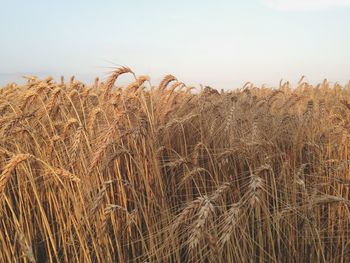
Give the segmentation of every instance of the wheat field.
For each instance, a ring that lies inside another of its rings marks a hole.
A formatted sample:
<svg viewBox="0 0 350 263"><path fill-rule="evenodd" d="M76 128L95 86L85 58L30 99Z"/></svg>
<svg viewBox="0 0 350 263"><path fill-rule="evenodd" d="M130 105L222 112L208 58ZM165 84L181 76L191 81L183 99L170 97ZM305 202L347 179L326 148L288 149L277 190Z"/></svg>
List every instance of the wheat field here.
<svg viewBox="0 0 350 263"><path fill-rule="evenodd" d="M308 84L303 77L294 88L287 82L281 82L279 88L257 87L247 82L242 89L218 92L210 87L194 90L170 75L166 76L158 86L151 86L147 76L137 76L127 67L117 68L103 83L97 79L92 85L83 84L72 77L69 81L28 77L24 85L9 84L0 90L0 262L267 262L350 262L349 166L350 162L350 85L331 84L326 80L317 85ZM129 73L136 81L124 87L118 87L118 76Z"/></svg>

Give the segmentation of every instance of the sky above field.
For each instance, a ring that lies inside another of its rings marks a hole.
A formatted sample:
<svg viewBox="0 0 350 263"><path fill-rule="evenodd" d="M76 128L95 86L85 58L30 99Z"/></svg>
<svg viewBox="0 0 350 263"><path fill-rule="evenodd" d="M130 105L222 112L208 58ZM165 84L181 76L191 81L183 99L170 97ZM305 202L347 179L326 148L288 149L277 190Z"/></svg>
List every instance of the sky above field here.
<svg viewBox="0 0 350 263"><path fill-rule="evenodd" d="M62 0L58 1L36 0L30 1L18 0L6 1L0 0L0 86L13 80L18 81L21 75L56 76L64 75L68 77L73 74L84 81L91 82L97 75L104 79L113 68L122 65L130 66L138 75L150 75L153 84L157 84L162 76L171 73L189 85L210 85L220 89L241 87L247 80L258 84L277 85L280 79L296 82L304 74L310 82L318 82L326 78L344 83L350 79L350 0L242 0L200 1L134 0L128 1L108 0L100 1L78 0L72 1ZM122 77L118 83L128 82L128 77Z"/></svg>

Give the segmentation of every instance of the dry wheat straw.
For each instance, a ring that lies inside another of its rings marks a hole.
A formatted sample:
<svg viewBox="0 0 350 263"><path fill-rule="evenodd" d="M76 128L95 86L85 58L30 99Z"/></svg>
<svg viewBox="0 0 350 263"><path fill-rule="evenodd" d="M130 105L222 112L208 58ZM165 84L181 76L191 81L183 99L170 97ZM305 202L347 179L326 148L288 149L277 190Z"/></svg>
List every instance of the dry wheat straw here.
<svg viewBox="0 0 350 263"><path fill-rule="evenodd" d="M157 86L146 89L144 85L150 78L136 75L127 66L114 70L105 83L96 80L90 87L72 77L69 82L29 77L23 85L9 84L0 90L0 187L1 194L0 225L0 262L143 262L276 262L349 262L350 219L349 206L349 166L350 154L349 126L350 85L333 84L326 80L314 87L303 76L295 88L288 82L281 81L278 89L246 83L242 89L218 91L203 85L200 92L194 91L171 75L167 75ZM135 78L126 87L115 87L119 76L128 72Z"/></svg>
<svg viewBox="0 0 350 263"><path fill-rule="evenodd" d="M6 185L9 180L11 176L12 171L21 163L29 159L32 156L29 154L18 154L11 158L7 165L6 164L4 168L2 171L0 178L0 193L3 193L4 189L5 189Z"/></svg>

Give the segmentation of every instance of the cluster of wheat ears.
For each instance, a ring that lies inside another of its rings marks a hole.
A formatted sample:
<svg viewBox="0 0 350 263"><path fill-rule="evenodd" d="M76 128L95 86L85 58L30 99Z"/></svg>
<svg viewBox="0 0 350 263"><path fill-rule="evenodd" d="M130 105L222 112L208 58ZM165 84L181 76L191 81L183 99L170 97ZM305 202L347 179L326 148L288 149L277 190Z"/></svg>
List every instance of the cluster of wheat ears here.
<svg viewBox="0 0 350 263"><path fill-rule="evenodd" d="M114 71L104 83L97 80L89 87L71 77L70 81L30 78L22 85L10 84L0 89L0 262L350 262L349 166L350 162L350 85L329 84L326 80L315 87L301 80L295 88L281 81L279 88L256 87L249 82L238 90L219 92L208 87L195 92L171 75L166 76L157 87L151 87L146 76L137 77L129 68L123 67ZM124 88L118 87L116 81L121 74L131 74L136 80Z"/></svg>

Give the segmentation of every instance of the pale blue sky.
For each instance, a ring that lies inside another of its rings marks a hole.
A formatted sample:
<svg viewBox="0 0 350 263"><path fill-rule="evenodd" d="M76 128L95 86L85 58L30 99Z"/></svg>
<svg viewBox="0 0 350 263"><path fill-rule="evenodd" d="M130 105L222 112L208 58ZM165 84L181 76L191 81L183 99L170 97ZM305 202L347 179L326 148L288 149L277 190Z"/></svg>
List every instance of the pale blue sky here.
<svg viewBox="0 0 350 263"><path fill-rule="evenodd" d="M149 75L155 85L163 75L171 73L190 85L204 84L220 88L228 88L239 87L248 80L260 85L264 83L275 85L282 79L297 81L303 74L312 82L320 81L326 77L330 80L344 82L350 79L350 0L238 0L196 1L136 0L122 1L62 0L58 1L40 0L25 1L16 0L0 1L0 86L25 74L58 76L62 74L68 77L73 74L85 81L91 81L96 76L105 77L114 65L127 65L140 75Z"/></svg>

